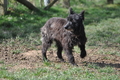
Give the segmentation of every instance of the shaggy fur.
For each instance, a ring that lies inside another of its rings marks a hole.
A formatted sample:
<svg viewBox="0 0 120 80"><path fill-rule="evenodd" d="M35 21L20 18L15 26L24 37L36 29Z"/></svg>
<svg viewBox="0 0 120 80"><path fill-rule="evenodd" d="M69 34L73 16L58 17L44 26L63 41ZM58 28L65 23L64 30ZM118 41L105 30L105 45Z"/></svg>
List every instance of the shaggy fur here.
<svg viewBox="0 0 120 80"><path fill-rule="evenodd" d="M58 58L62 61L64 61L63 57L62 56L62 51L63 49L66 54L70 63L74 65L78 65L75 62L72 52L73 47L76 45L78 45L78 47L80 47L81 52L80 57L83 58L86 56L85 44L87 39L86 38L84 30L83 19L84 21L84 11L83 11L79 14L74 13L72 9L70 9L69 15L66 20L65 18L54 17L48 20L45 24L41 29L41 33L42 37L41 36L42 46L42 50L43 60L47 60L46 52L48 48L49 48L53 41L57 42L56 43L57 49L57 54Z"/></svg>

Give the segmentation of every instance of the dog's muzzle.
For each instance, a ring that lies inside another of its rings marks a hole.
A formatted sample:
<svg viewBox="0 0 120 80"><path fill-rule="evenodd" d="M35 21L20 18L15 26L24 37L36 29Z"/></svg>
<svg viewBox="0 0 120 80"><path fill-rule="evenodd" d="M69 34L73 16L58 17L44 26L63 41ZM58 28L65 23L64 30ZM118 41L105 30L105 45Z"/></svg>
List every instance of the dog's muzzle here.
<svg viewBox="0 0 120 80"><path fill-rule="evenodd" d="M64 28L69 31L73 31L72 26L71 27L69 21L65 26L64 24Z"/></svg>
<svg viewBox="0 0 120 80"><path fill-rule="evenodd" d="M68 29L69 25L69 23L68 23L63 27L66 29Z"/></svg>

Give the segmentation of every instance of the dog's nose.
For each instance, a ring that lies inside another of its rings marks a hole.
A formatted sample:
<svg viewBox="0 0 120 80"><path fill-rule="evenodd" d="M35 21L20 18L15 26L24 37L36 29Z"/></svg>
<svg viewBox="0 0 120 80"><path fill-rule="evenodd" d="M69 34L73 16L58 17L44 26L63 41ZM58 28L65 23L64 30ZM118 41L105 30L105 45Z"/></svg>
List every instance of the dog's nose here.
<svg viewBox="0 0 120 80"><path fill-rule="evenodd" d="M68 23L63 27L66 29L68 29Z"/></svg>
<svg viewBox="0 0 120 80"><path fill-rule="evenodd" d="M69 27L65 26L63 27L66 29Z"/></svg>

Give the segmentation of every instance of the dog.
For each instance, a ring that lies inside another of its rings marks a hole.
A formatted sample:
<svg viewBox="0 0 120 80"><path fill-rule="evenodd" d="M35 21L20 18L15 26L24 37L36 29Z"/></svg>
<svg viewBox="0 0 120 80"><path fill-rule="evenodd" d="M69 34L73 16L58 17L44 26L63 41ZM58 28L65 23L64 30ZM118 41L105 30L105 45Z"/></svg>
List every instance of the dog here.
<svg viewBox="0 0 120 80"><path fill-rule="evenodd" d="M74 12L72 8L69 9L69 14L67 18L65 19L66 18L54 17L49 19L41 29L41 35L42 47L42 51L43 61L48 60L46 54L46 52L53 42L54 41L55 41L57 48L57 55L60 60L61 61L65 62L62 56L62 51L63 49L68 58L68 60L72 65L76 65L77 67L77 64L75 62L74 57L72 53L72 51L75 45L78 45L79 49L80 47L81 52L80 57L83 58L88 54L86 54L85 45L87 40L85 32L83 23L84 19L84 11L82 11L82 12L78 14Z"/></svg>

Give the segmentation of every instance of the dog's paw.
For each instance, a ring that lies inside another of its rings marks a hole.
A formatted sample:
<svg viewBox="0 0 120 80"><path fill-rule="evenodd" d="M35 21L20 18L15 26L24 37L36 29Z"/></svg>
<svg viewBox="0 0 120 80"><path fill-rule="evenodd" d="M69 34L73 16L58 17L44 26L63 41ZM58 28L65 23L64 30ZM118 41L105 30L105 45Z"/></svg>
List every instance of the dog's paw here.
<svg viewBox="0 0 120 80"><path fill-rule="evenodd" d="M64 59L60 59L60 61L65 63L66 61Z"/></svg>
<svg viewBox="0 0 120 80"><path fill-rule="evenodd" d="M78 66L75 62L74 65L72 62L72 65L77 67Z"/></svg>
<svg viewBox="0 0 120 80"><path fill-rule="evenodd" d="M51 61L47 59L43 59L43 62L49 62Z"/></svg>
<svg viewBox="0 0 120 80"><path fill-rule="evenodd" d="M80 55L81 59L82 58L86 57L86 52L82 53Z"/></svg>

